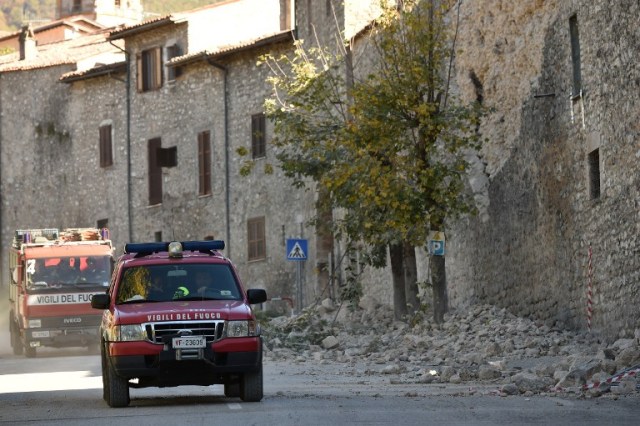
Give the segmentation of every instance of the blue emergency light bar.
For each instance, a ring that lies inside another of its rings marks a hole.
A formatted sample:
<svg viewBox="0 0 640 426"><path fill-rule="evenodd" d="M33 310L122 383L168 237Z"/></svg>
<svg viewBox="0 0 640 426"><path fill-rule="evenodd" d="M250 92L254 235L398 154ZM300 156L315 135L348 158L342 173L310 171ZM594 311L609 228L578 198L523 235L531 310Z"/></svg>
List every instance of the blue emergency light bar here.
<svg viewBox="0 0 640 426"><path fill-rule="evenodd" d="M169 251L169 242L151 242L147 243L126 243L124 249L124 253L150 254L153 253ZM211 251L222 250L225 248L225 244L223 240L207 240L205 241L190 241L180 242L183 251Z"/></svg>

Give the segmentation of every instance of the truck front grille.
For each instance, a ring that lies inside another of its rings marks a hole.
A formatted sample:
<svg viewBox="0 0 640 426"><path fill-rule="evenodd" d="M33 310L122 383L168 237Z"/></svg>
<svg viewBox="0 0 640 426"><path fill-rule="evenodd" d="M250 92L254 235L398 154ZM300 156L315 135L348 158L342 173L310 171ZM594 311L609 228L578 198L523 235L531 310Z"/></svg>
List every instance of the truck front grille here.
<svg viewBox="0 0 640 426"><path fill-rule="evenodd" d="M172 337L182 335L205 336L208 344L219 340L223 337L224 329L224 321L182 321L180 322L172 322L150 323L145 324L146 331L148 340L154 343L168 343Z"/></svg>

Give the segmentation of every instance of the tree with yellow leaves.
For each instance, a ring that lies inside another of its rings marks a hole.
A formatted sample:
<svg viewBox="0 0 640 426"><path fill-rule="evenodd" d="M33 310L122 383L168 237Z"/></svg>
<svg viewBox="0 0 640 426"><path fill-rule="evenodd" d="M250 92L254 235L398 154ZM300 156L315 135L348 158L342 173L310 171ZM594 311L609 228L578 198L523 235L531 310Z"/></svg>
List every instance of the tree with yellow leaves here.
<svg viewBox="0 0 640 426"><path fill-rule="evenodd" d="M382 246L389 248L393 280L395 317L400 319L419 310L415 247L425 246L432 230L444 231L447 219L474 212L472 200L463 183L467 165L464 154L480 147L479 125L484 109L478 104L463 105L450 95L448 78L455 44L455 21L445 19L447 12L454 13L447 2L407 0L397 5L382 5L383 12L373 25L368 38L375 56L373 68L362 78L354 77L348 43L343 52L334 53L322 47L305 49L300 42L293 57L265 58L273 71L271 81L275 89L273 97L266 101L267 115L276 124L274 141L280 166L296 185L315 184L320 197L319 211L338 210L342 213L334 218L332 231L337 237L364 243L373 253ZM430 256L430 265L434 318L436 322L441 323L447 307L444 256Z"/></svg>

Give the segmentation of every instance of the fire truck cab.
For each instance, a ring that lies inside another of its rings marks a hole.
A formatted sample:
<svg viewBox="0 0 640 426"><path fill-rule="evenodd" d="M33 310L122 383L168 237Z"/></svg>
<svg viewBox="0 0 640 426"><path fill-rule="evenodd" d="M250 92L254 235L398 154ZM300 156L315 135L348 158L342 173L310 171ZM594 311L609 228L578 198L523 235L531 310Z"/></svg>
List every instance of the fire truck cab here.
<svg viewBox="0 0 640 426"><path fill-rule="evenodd" d="M92 295L105 292L108 287L113 266L113 250L107 229L87 228L63 229L48 228L44 229L17 229L9 253L10 310L9 315L10 339L14 354L34 357L38 347L87 347L97 350L100 341L98 336L101 314L92 309L90 304Z"/></svg>

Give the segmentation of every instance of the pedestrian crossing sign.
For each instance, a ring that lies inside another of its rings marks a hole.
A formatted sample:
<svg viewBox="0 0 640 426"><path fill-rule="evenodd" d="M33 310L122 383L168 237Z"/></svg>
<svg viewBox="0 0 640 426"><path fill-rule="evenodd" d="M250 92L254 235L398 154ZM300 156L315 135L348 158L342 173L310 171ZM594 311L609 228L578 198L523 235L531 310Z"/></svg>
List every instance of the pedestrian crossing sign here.
<svg viewBox="0 0 640 426"><path fill-rule="evenodd" d="M299 261L303 261L307 260L307 251L308 245L306 239L286 239L286 246L287 260Z"/></svg>

